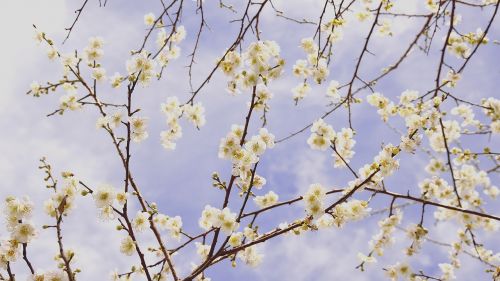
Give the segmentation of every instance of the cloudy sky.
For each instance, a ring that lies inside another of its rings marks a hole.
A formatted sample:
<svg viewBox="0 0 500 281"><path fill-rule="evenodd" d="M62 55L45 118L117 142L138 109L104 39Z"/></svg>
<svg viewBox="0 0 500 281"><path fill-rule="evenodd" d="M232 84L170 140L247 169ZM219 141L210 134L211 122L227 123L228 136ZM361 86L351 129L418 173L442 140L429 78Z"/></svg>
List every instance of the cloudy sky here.
<svg viewBox="0 0 500 281"><path fill-rule="evenodd" d="M0 126L3 132L0 141L0 197L30 195L36 206L35 223L39 226L50 223L50 219L41 212L43 201L51 195L44 187L43 176L38 167L40 157L46 156L57 172L70 170L90 185L109 183L119 187L122 182L121 165L104 131L95 129L97 112L90 108L62 116L44 117L58 107L59 91L41 99L25 95L32 81L56 81L61 75L60 64L48 62L44 49L33 40L33 23L60 44L66 35L65 29L73 20L78 1L49 0L6 1L0 11L1 46L0 59ZM229 178L230 163L217 158L219 140L228 132L231 124L243 124L249 92L232 98L225 90L226 78L218 72L198 97L206 109L207 124L199 131L184 123L184 134L175 151L165 151L160 144L159 132L166 128L159 106L167 97L176 95L183 101L189 97L187 71L188 57L194 42L199 20L195 13L195 2L186 1L182 22L188 33L187 39L181 44L182 56L166 68L164 79L137 90L135 103L142 108L141 114L150 118L149 139L133 147L132 168L146 198L159 204L162 213L182 216L187 233L198 233L197 220L206 203L219 207L223 194L211 187L210 173L217 171L225 178ZM421 269L432 275L439 275L438 263L448 262L447 248L426 242L419 257L408 259L401 252L410 242L401 231L396 234L397 241L376 266L368 267L366 273L356 270L358 252L369 252L368 241L378 230L376 222L385 215L376 215L364 221L350 224L344 228L311 233L298 237L284 236L259 247L265 256L263 265L254 269L241 264L234 270L228 261L207 271L212 280L383 280L382 266L405 260L417 270ZM314 25L297 25L276 16L270 7L264 11L261 23L262 39L277 41L281 47L281 54L287 61L285 75L269 87L274 94L268 119L268 128L279 138L284 137L322 115L326 110L325 85L313 87L312 94L297 106L293 103L291 89L301 81L290 74L294 61L305 56L298 46L301 39L314 33ZM108 73L125 72L125 63L131 50L139 47L146 31L143 21L144 14L152 12L159 14L159 1L110 1L106 7L99 7L98 1L91 0L67 43L59 48L65 52L84 49L90 36L102 36L106 42L104 65ZM330 187L343 186L353 178L345 169L334 169L330 153L310 150L306 142L309 133L304 133L280 144L263 156L258 172L268 179L265 188L276 191L284 201L302 194L311 183L318 182ZM138 262L135 258L124 258L119 251L119 236L114 229L114 222L99 222L94 205L89 198L79 198L77 208L64 223L65 244L77 251L77 265L83 269L80 280L105 280L112 269L124 271ZM218 1L206 0L206 15L210 30L203 34L194 72L194 84L199 85L216 61L233 40L239 25L228 22L238 16L218 7ZM356 129L356 155L351 162L354 167L361 167L377 154L382 144L399 141L399 135L381 121L375 110L364 103L353 108L353 124ZM432 88L437 62L437 45L435 50L426 56L416 49L401 68L376 86L377 90L395 99L403 90L412 89L424 92ZM477 102L483 97L498 96L498 45L491 44L481 48L455 91L460 96ZM422 19L388 18L393 24L393 38L375 38L370 49L376 55L368 57L360 72L363 77L371 78L397 59L423 23ZM369 26L368 22L361 24L348 19L344 39L334 51L329 80L349 81ZM400 170L387 181L390 190L403 193L410 190L417 195L417 183L425 178L426 157L418 154L412 157L402 156ZM52 258L56 253L55 232L41 229L30 251L36 268L51 269L56 265ZM323 3L315 0L291 1L275 1L276 6L291 17L317 20ZM456 273L458 280L487 279L479 262L463 254L463 267ZM444 242L452 242L457 228L450 223L433 225L432 213L428 211L429 237ZM303 215L303 205L298 205L273 215L262 216L263 228ZM491 10L486 8L483 15L463 10L463 30L471 31L484 26ZM395 8L410 13L425 12L424 1L399 1ZM192 249L174 258L184 274L189 268L190 261L198 261ZM329 115L327 121L337 130L348 126L345 111ZM500 247L493 234L481 233L485 245L497 253ZM414 222L418 207L407 207L403 227ZM490 39L500 39L500 22L497 18L489 35ZM102 93L112 99L125 98L123 89ZM14 267L21 279L25 276L25 265L19 262ZM481 144L498 145L499 138L481 139ZM388 201L381 200L372 207L377 209ZM435 44L442 44L442 34L438 33ZM499 213L498 204L487 209ZM256 39L250 34L244 45ZM258 128L256 124L249 129L255 133ZM491 181L498 183L498 177L492 177Z"/></svg>

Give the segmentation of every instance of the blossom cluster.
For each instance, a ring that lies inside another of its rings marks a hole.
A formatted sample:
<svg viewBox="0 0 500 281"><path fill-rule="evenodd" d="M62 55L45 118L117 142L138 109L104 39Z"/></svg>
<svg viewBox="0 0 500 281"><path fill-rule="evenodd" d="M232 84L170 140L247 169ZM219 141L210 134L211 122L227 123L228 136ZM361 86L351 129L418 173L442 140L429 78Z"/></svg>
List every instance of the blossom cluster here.
<svg viewBox="0 0 500 281"><path fill-rule="evenodd" d="M368 202L361 200L353 199L336 205L331 212L325 214L325 199L328 191L319 183L309 185L307 192L302 196L306 206L306 213L316 219L316 224L318 228L325 228L333 226L342 227L346 222L359 220L367 216L372 208L368 208Z"/></svg>
<svg viewBox="0 0 500 281"><path fill-rule="evenodd" d="M199 221L199 226L204 229L208 230L212 228L219 228L227 235L229 235L239 227L239 223L236 222L236 213L232 213L228 207L221 210L211 206L207 205L203 211L201 217Z"/></svg>
<svg viewBox="0 0 500 281"><path fill-rule="evenodd" d="M308 78L319 84L323 83L328 78L330 71L328 66L331 58L332 53L331 49L333 45L343 39L343 32L342 28L346 25L346 19L335 17L336 18L323 22L319 30L321 37L326 38L324 46L317 46L322 40L318 40L318 44L315 41L315 39L310 37L301 39L300 48L306 53L306 59L300 59L295 62L292 71L295 76L303 80L302 82L292 89L293 96L293 100L297 103L308 95L311 90L311 87L308 82ZM337 102L339 98L337 89L338 85L338 81L332 80L327 90L327 95L335 102Z"/></svg>
<svg viewBox="0 0 500 281"><path fill-rule="evenodd" d="M104 44L104 40L100 37L91 37L90 39L89 37L89 42L88 46L84 49L84 55L86 60L88 64L92 64L97 61L101 60L104 54L103 48ZM95 79L98 80L100 79Z"/></svg>
<svg viewBox="0 0 500 281"><path fill-rule="evenodd" d="M378 108L378 113L382 118L383 122L387 122L388 118L391 116L395 115L397 111L397 107L388 99L380 94L380 93L377 92L367 96L367 100L369 104Z"/></svg>
<svg viewBox="0 0 500 281"><path fill-rule="evenodd" d="M248 227L248 226L244 228L243 232L235 232L229 237L228 244L232 247L236 247L241 246L244 240L249 241L253 241L258 238L258 236L256 229ZM238 252L237 256L244 262L251 267L255 267L259 265L262 261L263 255L258 252L256 246L249 246L243 250Z"/></svg>
<svg viewBox="0 0 500 281"><path fill-rule="evenodd" d="M144 117L133 116L135 117L129 117L129 122L131 129L131 137L132 141L136 142L140 142L148 138L149 135L147 131L148 118Z"/></svg>
<svg viewBox="0 0 500 281"><path fill-rule="evenodd" d="M107 220L114 219L114 214L113 205L115 202L122 206L126 203L129 194L122 191L118 192L115 188L110 185L106 184L102 184L96 188L96 189L92 194L95 204L99 212L99 216L103 219Z"/></svg>
<svg viewBox="0 0 500 281"><path fill-rule="evenodd" d="M110 114L99 117L96 123L96 128L103 128L107 130L111 131L119 127L123 123L127 125L130 129L130 137L133 142L139 143L143 141L149 137L149 134L147 130L148 121L147 117L132 116L128 118L128 123L124 123L123 111L118 110Z"/></svg>
<svg viewBox="0 0 500 281"><path fill-rule="evenodd" d="M405 250L406 255L411 256L415 254L421 247L423 241L428 233L428 230L421 224L413 224L406 230L408 236L412 241L411 245Z"/></svg>
<svg viewBox="0 0 500 281"><path fill-rule="evenodd" d="M312 38L303 38L300 45L302 49L303 49L307 56L307 60L301 59L296 61L293 67L293 71L294 75L305 80L294 88L292 90L293 95L293 99L297 102L302 99L305 98L310 91L310 87L308 83L307 84L307 79L311 77L317 84L321 84L329 75L329 71L326 59L322 57L318 59L319 52L319 48Z"/></svg>
<svg viewBox="0 0 500 281"><path fill-rule="evenodd" d="M123 117L123 115L122 111L118 110L109 115L99 117L96 123L96 128L103 128L111 130L113 130L117 128L121 125Z"/></svg>
<svg viewBox="0 0 500 281"><path fill-rule="evenodd" d="M439 127L435 130L426 130L425 132L429 139L431 148L437 152L446 152L445 143L443 136L443 133ZM443 122L444 134L446 137L446 141L449 143L459 139L461 135L461 130L460 125L457 121L453 120L447 120Z"/></svg>
<svg viewBox="0 0 500 281"><path fill-rule="evenodd" d="M415 103L419 96L419 92L412 90L406 90L401 93L400 97L399 104L397 105L382 94L383 93L376 92L367 96L367 100L369 104L379 109L376 111L381 117L384 122L387 122L389 118L397 114L403 118L409 131L410 131L424 127L431 121L428 119L435 119L437 116L435 107L435 103L439 100L433 100L423 103Z"/></svg>
<svg viewBox="0 0 500 281"><path fill-rule="evenodd" d="M345 167L354 155L353 148L356 142L353 138L354 136L354 131L350 128L342 128L340 132L335 132L333 128L322 119L318 119L312 124L311 129L312 134L310 136L307 141L311 148L318 150L324 150L331 146L334 151L332 155L334 159L334 167Z"/></svg>
<svg viewBox="0 0 500 281"><path fill-rule="evenodd" d="M394 239L393 234L397 226L401 223L402 217L402 212L397 212L378 222L380 230L377 234L373 236L369 243L372 252L381 257L384 253L384 248L385 248L394 243Z"/></svg>
<svg viewBox="0 0 500 281"><path fill-rule="evenodd" d="M347 192L359 186L364 180L369 179L367 185L375 184L375 186L382 181L385 177L389 176L396 171L399 167L399 160L394 157L400 152L400 148L391 144L387 144L379 153L371 164L366 164L358 170L361 177L349 182L349 188L344 192Z"/></svg>
<svg viewBox="0 0 500 281"><path fill-rule="evenodd" d="M491 120L490 128L492 132L496 134L500 134L500 100L490 97L490 98L482 100L482 104L485 108L484 107L483 111Z"/></svg>
<svg viewBox="0 0 500 281"><path fill-rule="evenodd" d="M225 75L229 76L231 79L228 83L227 89L231 94L235 94L239 93L239 89L248 89L256 86L260 84L268 85L269 82L278 78L281 76L285 62L280 56L280 47L275 41L258 41L250 44L244 53L240 54L233 50L227 51L224 57L218 61L220 61L219 65Z"/></svg>
<svg viewBox="0 0 500 281"><path fill-rule="evenodd" d="M154 77L160 78L162 73L155 68L159 65L162 70L172 60L177 59L180 55L180 48L176 45L183 41L186 35L185 27L179 26L169 34L167 32L163 27L158 30L156 43L160 50L157 56L153 57L150 53L145 50L135 54L127 61L126 66L129 80L132 81L138 80L142 85L148 85Z"/></svg>
<svg viewBox="0 0 500 281"><path fill-rule="evenodd" d="M71 110L76 110L80 108L81 108L81 104L78 101L76 95L72 94L68 94L63 96L62 96L60 100L60 108L62 113L63 111L68 109Z"/></svg>
<svg viewBox="0 0 500 281"><path fill-rule="evenodd" d="M184 26L177 26L174 32L169 35L164 28L160 29L157 36L157 41L156 41L158 48L163 48L159 54L157 59L160 66L165 67L171 61L178 58L181 53L181 49L177 45L185 39L186 35L186 31Z"/></svg>
<svg viewBox="0 0 500 281"><path fill-rule="evenodd" d="M58 280L65 281L69 280L67 274L64 270L51 270L43 273L41 272L36 272L28 280L32 280L36 281L43 280Z"/></svg>
<svg viewBox="0 0 500 281"><path fill-rule="evenodd" d="M420 274L415 273L409 265L405 262L401 263L402 262L398 262L393 265L386 268L386 276L392 281L401 280L401 279L405 280L409 280L422 281L430 279L420 273ZM454 267L447 263L440 263L438 265L441 271L441 275L439 280L447 281L457 278L454 274Z"/></svg>
<svg viewBox="0 0 500 281"><path fill-rule="evenodd" d="M273 191L269 191L269 192L262 196L257 196L254 198L254 202L261 208L265 208L273 205L277 203L279 198L277 194Z"/></svg>
<svg viewBox="0 0 500 281"><path fill-rule="evenodd" d="M413 272L411 268L407 263L403 262L404 263L397 262L397 263L393 265L386 268L386 276L390 278L391 281L401 280L397 278L400 278L404 280L410 280L413 274Z"/></svg>
<svg viewBox="0 0 500 281"><path fill-rule="evenodd" d="M169 232L170 237L174 238L175 239L180 240L180 236L182 228L183 223L182 222L182 218L179 216L172 217L162 214L156 214L153 218L153 222L158 226L160 230L168 230Z"/></svg>
<svg viewBox="0 0 500 281"><path fill-rule="evenodd" d="M252 172L251 166L258 162L260 157L265 151L267 149L273 148L275 144L275 138L273 134L269 133L266 128L259 129L259 134L252 136L248 141L243 140L244 126L233 125L230 132L225 136L227 137L221 139L219 147L219 158L231 160L233 165L232 172L233 176L238 176L238 183L243 191L247 191L250 186L260 189L266 184L266 179Z"/></svg>
<svg viewBox="0 0 500 281"><path fill-rule="evenodd" d="M7 229L9 233L9 239L7 239L0 241L0 268L6 269L8 263L14 262L19 258L21 250L21 244L25 244L31 242L36 235L35 227L29 220L31 217L33 210L33 203L27 198L20 199L13 197L7 197L5 200L4 214L7 225Z"/></svg>
<svg viewBox="0 0 500 281"><path fill-rule="evenodd" d="M134 81L137 79L140 83L144 85L148 85L155 76L156 78L156 62L152 59L147 51L144 50L139 53L132 56L126 63L126 69L129 76L129 80Z"/></svg>
<svg viewBox="0 0 500 281"><path fill-rule="evenodd" d="M188 104L181 105L177 97L176 96L167 98L166 103L161 103L161 111L165 114L166 118L166 122L168 126L168 130L161 132L161 141L164 148L169 149L175 149L176 145L175 141L181 137L182 137L182 128L179 123L178 120L183 116L195 126L198 128L202 127L206 122L205 115L204 116L205 110L201 103L196 103L192 105Z"/></svg>
<svg viewBox="0 0 500 281"><path fill-rule="evenodd" d="M470 46L474 47L478 44L487 44L489 40L488 39L479 27L475 32L470 32L462 35L455 32L451 33L448 39L448 46L447 48L450 53L454 54L457 58L466 59L470 56L471 52L471 48Z"/></svg>
<svg viewBox="0 0 500 281"><path fill-rule="evenodd" d="M324 208L325 210L324 202L326 195L327 191L321 184L317 183L315 184L311 184L306 192L303 197L304 201L306 205L306 210L308 214L313 216L313 217L317 218L324 214Z"/></svg>
<svg viewBox="0 0 500 281"><path fill-rule="evenodd" d="M339 228L351 221L355 221L360 220L364 218L369 214L371 210L368 206L368 202L363 200L352 199L346 202L343 202L335 206L331 212L332 213L326 213L322 215L317 219L316 223L319 228L325 228L334 226Z"/></svg>
<svg viewBox="0 0 500 281"><path fill-rule="evenodd" d="M338 226L336 227L341 227L345 224L351 221L357 221L362 219L368 216L371 210L368 206L368 202L363 200L352 199L343 203L336 205L332 212L333 218L333 225Z"/></svg>
<svg viewBox="0 0 500 281"><path fill-rule="evenodd" d="M430 174L432 175L436 175L447 170L447 168L443 162L436 158L431 158L429 161L428 165L425 167L425 171Z"/></svg>
<svg viewBox="0 0 500 281"><path fill-rule="evenodd" d="M238 257L251 267L255 267L259 265L262 261L263 257L263 255L258 252L256 246L249 246L251 247L247 247L242 251L238 252Z"/></svg>
<svg viewBox="0 0 500 281"><path fill-rule="evenodd" d="M454 175L455 180L456 192L454 187L441 177L435 176L423 180L419 185L424 198L435 199L442 203L450 205L458 205L458 199L455 193L458 193L462 206L467 208L472 207L481 207L484 203L476 187L482 187L484 194L494 198L498 197L499 191L497 186L493 185L488 175L484 171L478 170L472 165L468 164L457 165ZM474 225L478 226L482 226L486 229L494 229L498 228L498 224L491 220L479 217L459 216L464 223L470 226ZM447 210L437 210L434 215L438 219L442 220L457 216L454 212Z"/></svg>
<svg viewBox="0 0 500 281"><path fill-rule="evenodd" d="M54 188L54 194L49 199L44 202L44 210L49 216L57 218L57 216L69 214L75 207L75 199L79 192L78 187L79 181L72 173L66 172L63 175L63 185L56 190Z"/></svg>
<svg viewBox="0 0 500 281"><path fill-rule="evenodd" d="M378 226L380 227L380 231L375 235L372 238L369 243L371 251L367 256L360 253L359 252L358 257L362 263L373 263L378 260L373 256L374 253L380 256L384 255L384 248L385 248L393 244L395 239L394 240L393 234L397 227L401 222L403 215L401 212L397 211L396 214L393 214L386 218L378 222Z"/></svg>
<svg viewBox="0 0 500 281"><path fill-rule="evenodd" d="M444 200L449 199L453 196L453 187L450 186L447 181L439 177L435 176L430 179L426 179L419 183L419 186L424 197L425 198L437 198L444 201Z"/></svg>

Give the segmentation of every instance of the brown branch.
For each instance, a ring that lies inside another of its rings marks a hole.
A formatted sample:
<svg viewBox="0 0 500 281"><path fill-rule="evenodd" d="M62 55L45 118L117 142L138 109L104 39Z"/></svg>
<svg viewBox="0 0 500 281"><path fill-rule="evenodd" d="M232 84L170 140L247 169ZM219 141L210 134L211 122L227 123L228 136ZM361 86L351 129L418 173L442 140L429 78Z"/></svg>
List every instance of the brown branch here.
<svg viewBox="0 0 500 281"><path fill-rule="evenodd" d="M77 15L72 24L70 27L65 29L65 30L69 31L68 32L62 44L64 44L69 38L72 31L80 17L80 16L83 11L85 7L88 2L88 0L84 0L83 4L80 8L75 11L76 14L77 12Z"/></svg>
<svg viewBox="0 0 500 281"><path fill-rule="evenodd" d="M203 29L204 26L207 25L205 19L203 7L203 1L199 0L199 5L197 11L200 11L201 17L199 29L196 38L195 45L193 49L193 50L189 56L191 57L190 62L188 66L189 83L191 91L193 91L192 76L192 71L193 65L195 62L195 57L199 44L200 39Z"/></svg>
<svg viewBox="0 0 500 281"><path fill-rule="evenodd" d="M399 67L400 64L407 58L411 51L417 43L420 38L428 28L433 14L430 14L427 20L424 24L420 31L415 38L410 44L403 54L397 61L396 63L389 67L387 71L381 74L365 84L365 85L359 88L352 92L352 96L354 96L362 90L366 88L366 85L371 85L375 83L380 80ZM304 132L312 126L312 123L309 124L298 130L288 135L277 140L276 143L280 143L285 141L295 136ZM324 113L320 118L324 119L325 118L330 115L346 103L349 97L347 96L330 110Z"/></svg>
<svg viewBox="0 0 500 281"><path fill-rule="evenodd" d="M7 270L9 277L9 281L15 281L15 274L13 274L13 273L10 266L10 262L7 262L6 264Z"/></svg>
<svg viewBox="0 0 500 281"><path fill-rule="evenodd" d="M64 271L67 273L69 281L74 281L75 279L75 273L72 271L70 263L71 258L68 258L65 253L62 238L62 233L61 226L63 214L65 209L66 205L67 196L65 196L58 207L57 207L55 211L56 217L56 229L57 241L59 249L59 254L64 263Z"/></svg>
<svg viewBox="0 0 500 281"><path fill-rule="evenodd" d="M352 88L353 85L355 80L358 76L358 72L360 68L361 62L365 54L368 50L368 44L372 35L376 25L377 25L380 12L384 2L382 1L381 1L376 11L376 15L369 32L365 40L365 42L363 48L359 57L356 64L354 72L350 81L349 84L347 95L348 118L349 122L349 126L352 130L351 110Z"/></svg>
<svg viewBox="0 0 500 281"><path fill-rule="evenodd" d="M444 145L446 150L447 160L447 164L449 168L452 180L455 195L456 195L459 208L460 207L462 207L461 200L461 198L459 194L453 167L451 160L451 153L449 148L447 139L446 137L444 125L441 116L439 119L441 133L442 135Z"/></svg>
<svg viewBox="0 0 500 281"><path fill-rule="evenodd" d="M226 51L222 57L218 60L214 68L210 72L204 81L200 85L192 94L190 99L185 103L193 103L195 98L204 86L208 83L219 66L225 58L229 52L233 51L240 44L243 39L245 35L251 27L253 23L260 15L264 7L269 0L265 0L261 3L259 3L260 6L254 16L251 18L246 26L244 24L244 19L248 14L248 10L252 2L253 1L249 0L244 15L239 21L241 21L240 29L235 41L233 43Z"/></svg>
<svg viewBox="0 0 500 281"><path fill-rule="evenodd" d="M27 253L27 243L23 243L22 245L23 251L23 259L26 263L32 275L33 274L35 273L35 272L33 267L31 263L28 258Z"/></svg>

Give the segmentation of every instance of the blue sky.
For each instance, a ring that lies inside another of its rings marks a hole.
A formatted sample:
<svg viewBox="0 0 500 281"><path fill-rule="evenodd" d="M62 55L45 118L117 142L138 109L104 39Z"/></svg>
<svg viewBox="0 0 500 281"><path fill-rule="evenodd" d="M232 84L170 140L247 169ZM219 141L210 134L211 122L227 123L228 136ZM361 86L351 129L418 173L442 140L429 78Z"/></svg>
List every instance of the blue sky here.
<svg viewBox="0 0 500 281"><path fill-rule="evenodd" d="M5 39L0 57L4 63L0 70L4 83L0 83L0 125L3 130L0 149L0 196L29 194L36 205L36 209L41 211L43 201L51 194L44 189L41 172L37 169L39 157L47 156L57 171L71 170L81 179L93 185L104 182L119 186L123 180L120 164L105 133L95 129L96 112L92 109L46 118L46 114L58 107L59 92L37 99L24 95L33 79L40 82L57 80L60 74L59 65L48 62L44 50L34 42L31 24L35 24L60 43L65 35L64 28L73 21L73 12L79 4L67 1L53 0L48 4L33 0L6 3L7 8L0 10L1 33ZM187 232L198 233L197 220L205 204L219 206L223 195L211 186L210 174L217 170L224 179L229 177L230 163L217 158L219 139L227 134L231 124L243 124L249 93L233 97L225 92L226 78L218 72L199 96L206 109L207 124L199 132L183 122L184 134L175 151L166 151L161 147L159 134L166 126L158 105L168 97L175 95L184 100L190 96L186 67L200 19L194 15L195 2L188 1L182 22L189 34L181 46L182 56L166 68L165 78L137 91L136 103L150 119L148 140L133 147L132 166L136 180L142 187L145 197L158 203L161 211L169 215L181 215ZM260 246L265 255L264 264L254 270L241 264L234 270L227 261L207 271L212 280L383 280L382 266L406 259L401 252L410 242L401 231L397 233L397 241L377 265L362 273L355 269L357 251L368 252L368 241L378 230L376 223L382 216L375 216L342 228L310 233L299 237L279 238ZM295 107L290 89L301 81L290 74L293 63L305 56L298 46L301 38L314 34L314 26L294 24L273 16L272 9L266 9L261 22L262 39L276 40L287 63L285 75L269 87L274 94L268 119L268 129L280 138L306 125L326 111L325 85L313 87L312 94ZM102 36L105 41L104 66L109 74L123 72L129 51L139 46L146 31L142 16L150 11L158 14L159 4L150 0L142 2L109 0L106 8L98 7L97 1L90 1L68 42L62 48L65 52L84 48L90 36ZM304 133L278 145L263 157L258 171L268 180L264 191L274 190L284 200L301 195L311 183L319 182L327 186L345 186L351 177L347 170L334 169L330 153L310 150L306 142L309 133ZM113 237L114 223L97 221L97 213L91 199L79 198L76 211L66 220L65 233L66 245L77 250L77 264L82 267L81 280L104 280L112 268L124 270L137 262L134 257L125 259L119 252L119 239ZM234 38L238 25L227 23L236 16L218 8L218 1L206 0L207 22L211 29L202 36L194 74L194 85L198 85ZM398 143L399 135L382 122L374 109L366 103L353 107L353 124L357 132L353 167L360 167L371 160L378 152L382 143ZM481 97L498 96L498 79L500 71L494 60L498 56L499 46L491 44L480 48L454 93L478 102ZM416 50L400 69L376 85L377 90L394 99L405 89L425 91L433 87L437 54L436 49L427 56ZM395 19L393 38L375 38L369 49L377 56L368 56L360 74L368 79L378 75L381 69L394 62L412 39L413 33L420 28L421 20ZM359 24L353 20L346 27L344 39L335 50L329 78L346 82L350 77L370 23ZM426 158L418 154L412 157L401 156L401 169L387 181L390 190L402 193L410 190L417 195L417 182L425 178ZM41 231L30 252L39 268L49 269L55 267L52 257L56 252L55 234L49 231ZM438 263L447 262L447 248L426 243L420 257L407 259L417 269L425 269L427 273L439 275ZM282 1L275 2L287 15L315 20L322 4L316 0ZM456 273L458 280L481 280L487 278L480 263L463 254L462 268ZM298 205L261 218L261 225L267 229L285 220L290 221L303 215L303 205ZM452 242L456 228L451 222L434 225L429 211L427 221L431 230L429 236L442 242ZM462 28L470 32L485 24L484 19L464 11ZM329 116L326 121L337 130L348 126L345 110ZM191 260L197 261L192 248L183 256L175 256L176 261L185 273ZM397 1L396 6L404 10L423 11L423 1ZM500 246L494 234L480 233L486 246L497 253ZM414 222L419 208L415 206L406 209L404 225ZM470 144L479 147L487 143L498 150L498 136ZM498 40L500 33L498 18L488 37ZM49 217L38 213L34 218L37 225L49 223ZM110 99L124 98L123 90L106 92ZM383 199L374 202L373 210L389 201ZM498 204L486 207L493 213L500 211ZM438 34L435 44L441 44L443 34ZM491 181L498 184L498 176L492 176ZM255 39L250 34L244 45ZM250 127L250 133L257 131L257 125ZM144 236L144 241L151 244L151 237ZM400 120L390 123L401 128ZM15 268L24 269L22 263Z"/></svg>

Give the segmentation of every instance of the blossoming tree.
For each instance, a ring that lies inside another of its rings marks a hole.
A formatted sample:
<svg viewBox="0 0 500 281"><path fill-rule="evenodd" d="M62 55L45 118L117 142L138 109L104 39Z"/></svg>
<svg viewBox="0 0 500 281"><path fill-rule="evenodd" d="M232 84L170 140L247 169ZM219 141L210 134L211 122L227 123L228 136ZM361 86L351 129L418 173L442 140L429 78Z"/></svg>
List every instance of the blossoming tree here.
<svg viewBox="0 0 500 281"><path fill-rule="evenodd" d="M359 263L352 266L360 270L377 261L394 239L394 233L401 229L407 233L408 248L402 249L409 258L419 254L423 243L440 243L426 237L434 221L450 221L457 229L456 237L445 237L449 250L449 261L435 266L440 274L432 275L405 263L370 265L380 267L391 280L449 280L455 278L454 271L461 266L460 259L465 254L474 258L494 280L500 280L500 257L482 244L481 232L496 231L500 217L494 201L500 192L494 183L500 171L499 147L489 147L500 132L500 100L494 97L478 99L460 96L455 90L468 66L480 49L499 43L488 36L494 26L499 4L496 0L435 0L418 1L417 13L403 5L397 10L392 0L324 0L314 19L296 18L282 11L278 0L236 1L209 1L159 0L157 10L144 16L145 33L142 41L132 46L123 68L111 69L103 63L105 38L91 37L85 47L70 50L63 44L78 36L79 18L93 2L85 0L77 10L63 42L59 43L35 26L36 40L47 52L48 59L61 65L61 75L46 83L33 82L28 94L34 97L60 94L60 105L47 116L62 119L71 111L96 110L96 127L110 138L107 146L115 152L122 166L113 167L123 172L123 183L92 185L72 172L56 173L46 158L40 160L46 186L51 193L42 208L54 223L41 226L29 219L34 209L38 210L28 198L6 197L4 213L7 224L8 238L0 242L0 280L15 280L21 273L14 270L13 264L23 264L30 280L79 280L79 273L84 270L74 258L76 253L64 242L64 221L69 216L80 216L74 202L81 200L93 200L101 219L115 226L122 243L119 249L108 249L136 257L136 264L111 273L113 280L210 280L207 270L220 264L259 266L264 256L259 246L283 235L299 235L328 228L342 229L344 225L364 220L376 213L383 214L369 244L369 252L358 254ZM204 107L199 98L216 73L223 74L228 84L215 86L231 95L244 95L248 103L246 111L241 113L241 121L231 127L225 136L221 136L218 157L227 160L228 174L214 172L209 183L219 190L220 204L213 206L194 200L201 212L193 223L172 214L164 214L162 206L144 195L131 165L132 149L148 138L159 138L167 154L182 140L184 119L196 129L202 130L207 120ZM312 181L301 196L283 199L278 189L273 190L258 169L267 152L277 146L285 146L290 138L299 139L313 149L332 155L331 172L346 174L351 180L334 187ZM298 83L288 88L289 102L298 105L313 94L322 95L327 110L286 136L276 137L267 125L274 82L287 76ZM164 113L166 125L159 136L149 134L147 112L135 105L149 84L168 75L170 63L181 55L181 45L189 54L188 76L191 91L182 96L171 93L157 108ZM360 167L353 166L357 142L373 145L370 140L358 139L354 111L362 103L370 104L380 116L379 123L394 122L394 129L401 135L398 143L383 143L377 155ZM370 56L376 55L369 46L395 35L390 21L395 18L411 20L419 25L411 40L397 57L378 73L368 75L362 71ZM422 81L426 91L381 92L377 82L388 79L416 52L425 53L435 67L424 71L433 73L434 81ZM297 25L310 26L310 36L297 41L301 49L301 56L287 62L289 46L279 46L260 24L265 13L285 22L292 28ZM404 193L398 193L384 181L397 173L403 153L409 159L427 159L426 178ZM200 42L207 32L220 32L233 39L203 77L193 77L199 48L212 48ZM351 47L352 64L341 66L349 71L349 78L343 81L330 71L336 60L334 56L346 26L367 25L367 31ZM40 268L30 258L30 245L41 231L54 231L58 250L53 268ZM238 27L235 35L209 27L209 18L218 16L206 12L231 13L235 19L231 24ZM275 211L296 206L303 206L303 212L291 222L272 220ZM189 249L195 249L199 256L188 266L177 261ZM484 19L473 29L461 21L461 14ZM198 27L190 31L182 25L188 16L199 20ZM419 212L406 218L404 214L408 205L419 206ZM189 233L183 229L183 224L198 224L199 233ZM152 234L155 244L147 247L142 238L144 233ZM386 198L384 209L374 210L375 198ZM345 124L328 119L334 112L345 116ZM102 91L116 91L116 98L111 98ZM191 35L191 44L181 43ZM260 218L266 213L266 225ZM317 92L324 84L326 91ZM97 4L105 6L106 0Z"/></svg>

